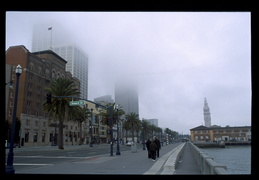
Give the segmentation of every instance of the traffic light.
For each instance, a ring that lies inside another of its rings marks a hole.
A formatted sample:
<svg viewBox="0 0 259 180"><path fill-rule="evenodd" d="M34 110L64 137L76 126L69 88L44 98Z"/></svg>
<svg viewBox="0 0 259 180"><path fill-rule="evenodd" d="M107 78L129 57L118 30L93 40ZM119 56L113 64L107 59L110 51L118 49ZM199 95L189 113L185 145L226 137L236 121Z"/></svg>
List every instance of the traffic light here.
<svg viewBox="0 0 259 180"><path fill-rule="evenodd" d="M46 100L48 104L51 104L52 103L51 99L52 97L51 93L47 93Z"/></svg>

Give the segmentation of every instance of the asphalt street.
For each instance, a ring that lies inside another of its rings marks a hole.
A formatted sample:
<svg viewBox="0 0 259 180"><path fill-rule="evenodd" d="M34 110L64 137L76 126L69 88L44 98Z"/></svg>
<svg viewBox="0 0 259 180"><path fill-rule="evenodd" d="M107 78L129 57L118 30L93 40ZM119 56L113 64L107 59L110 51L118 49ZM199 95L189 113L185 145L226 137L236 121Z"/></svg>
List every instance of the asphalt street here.
<svg viewBox="0 0 259 180"><path fill-rule="evenodd" d="M120 145L120 151L121 155L116 155L116 144L113 148L113 156L110 156L110 144L101 144L99 145L93 145L93 147L89 147L89 145L83 145L65 146L65 150L58 150L56 146L42 147L33 147L29 148L23 147L14 149L14 166L16 174L143 174L153 166L155 162L151 161L147 156L147 150L143 150L143 146L140 144L138 144L137 152L132 152L130 146ZM161 157L182 143L176 143L162 146L160 153L160 157ZM7 149L6 154L7 156L8 150Z"/></svg>

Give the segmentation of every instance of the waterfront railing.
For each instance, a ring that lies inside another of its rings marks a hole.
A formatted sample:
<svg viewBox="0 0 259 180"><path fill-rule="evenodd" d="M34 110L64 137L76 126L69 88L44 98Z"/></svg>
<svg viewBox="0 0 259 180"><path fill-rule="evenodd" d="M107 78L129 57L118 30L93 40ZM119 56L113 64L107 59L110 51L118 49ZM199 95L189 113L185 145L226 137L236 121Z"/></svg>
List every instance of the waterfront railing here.
<svg viewBox="0 0 259 180"><path fill-rule="evenodd" d="M192 143L190 141L191 148L190 148L197 163L199 167L202 174L229 174L229 172L227 170L227 166L221 164L214 161L213 158L207 155L206 152L202 151L202 150Z"/></svg>

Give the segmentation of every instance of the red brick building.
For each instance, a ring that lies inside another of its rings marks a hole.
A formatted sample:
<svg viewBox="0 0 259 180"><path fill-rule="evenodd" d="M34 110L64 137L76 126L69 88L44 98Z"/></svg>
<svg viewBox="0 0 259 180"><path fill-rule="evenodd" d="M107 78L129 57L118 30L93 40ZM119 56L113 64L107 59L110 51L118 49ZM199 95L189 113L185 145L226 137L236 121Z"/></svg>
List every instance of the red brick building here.
<svg viewBox="0 0 259 180"><path fill-rule="evenodd" d="M17 117L21 122L21 145L27 146L36 145L49 145L51 144L54 131L48 116L43 110L43 104L46 100L46 93L45 88L49 85L52 80L58 77L63 77L71 79L75 82L76 86L80 89L80 83L78 79L73 77L70 72L65 71L67 62L53 51L49 50L31 53L25 46L22 45L9 47L6 53L6 65L10 70L6 72L6 79L13 81L14 87L12 88L6 87L7 91L6 92L6 120L10 122L12 121L13 106L15 90L16 78L15 69L18 64L20 64L23 70L19 81L19 87L17 109ZM79 125L67 125L64 134L73 134L72 142L77 142L79 135Z"/></svg>

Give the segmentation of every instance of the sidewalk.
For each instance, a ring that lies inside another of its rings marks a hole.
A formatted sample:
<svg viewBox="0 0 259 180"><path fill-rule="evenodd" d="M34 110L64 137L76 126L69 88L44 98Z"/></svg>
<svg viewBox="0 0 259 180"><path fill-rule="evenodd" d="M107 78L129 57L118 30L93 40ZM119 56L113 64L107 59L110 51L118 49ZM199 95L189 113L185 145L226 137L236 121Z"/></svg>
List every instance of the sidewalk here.
<svg viewBox="0 0 259 180"><path fill-rule="evenodd" d="M183 150L179 160L174 174L183 175L197 174L201 174L200 170L197 163L194 158L189 146L191 145L188 143L187 142Z"/></svg>
<svg viewBox="0 0 259 180"><path fill-rule="evenodd" d="M141 175L148 171L152 166L153 168L155 163L158 168L161 168L164 162L162 159L166 160L169 152L180 145L181 143L172 144L161 146L160 157L154 163L151 159L148 159L147 154L147 150L138 149L137 152L134 153L130 151L124 151L119 155L115 155L111 156L107 155L100 155L84 158L76 159L64 162L59 164L55 164L47 166L34 168L29 170L24 170L16 171L16 174L112 174L110 175L119 174L124 175L128 174L135 175Z"/></svg>

